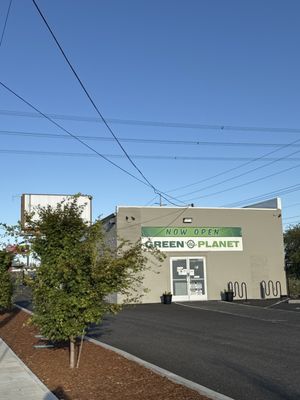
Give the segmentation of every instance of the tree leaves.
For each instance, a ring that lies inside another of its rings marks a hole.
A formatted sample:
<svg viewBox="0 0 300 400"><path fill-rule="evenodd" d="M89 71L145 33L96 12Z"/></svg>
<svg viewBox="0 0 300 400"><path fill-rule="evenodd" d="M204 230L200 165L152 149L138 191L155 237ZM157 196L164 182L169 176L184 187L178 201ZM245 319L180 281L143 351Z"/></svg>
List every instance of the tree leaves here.
<svg viewBox="0 0 300 400"><path fill-rule="evenodd" d="M0 250L0 308L7 309L11 307L12 303L13 287L12 278L8 270L11 265L12 259L13 259L13 255L5 250Z"/></svg>
<svg viewBox="0 0 300 400"><path fill-rule="evenodd" d="M288 274L298 279L300 278L300 223L290 228L286 231L284 235L285 253L285 257L288 269L287 270Z"/></svg>
<svg viewBox="0 0 300 400"><path fill-rule="evenodd" d="M39 258L41 262L36 278L32 285L34 308L33 322L40 327L42 334L53 340L64 340L81 335L91 323L99 323L106 313L114 313L120 310L120 305L112 304L107 301L108 296L115 293L120 293L125 301L130 302L138 301L143 294L144 288L142 287L143 273L147 268L147 260L151 255L151 251L145 250L140 242L133 244L124 241L117 247L107 247L100 220L89 226L81 217L82 207L78 206L76 197L72 201L59 203L55 208L47 207L37 209L38 219L29 216L26 220L35 234L30 239L32 250ZM152 251L152 257L159 262L161 255L156 251Z"/></svg>

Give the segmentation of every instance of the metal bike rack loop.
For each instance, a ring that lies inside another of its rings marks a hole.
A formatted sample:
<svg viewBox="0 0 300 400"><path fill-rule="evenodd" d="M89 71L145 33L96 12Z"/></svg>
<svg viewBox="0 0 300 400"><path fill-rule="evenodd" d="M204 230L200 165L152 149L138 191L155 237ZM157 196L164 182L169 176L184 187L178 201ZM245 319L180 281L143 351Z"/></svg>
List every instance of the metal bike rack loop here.
<svg viewBox="0 0 300 400"><path fill-rule="evenodd" d="M282 290L280 281L276 281L275 284L272 280L268 280L267 282L264 280L260 282L261 299L262 297L263 299L272 295L274 297L281 297L282 295Z"/></svg>
<svg viewBox="0 0 300 400"><path fill-rule="evenodd" d="M233 297L245 298L246 302L247 300L247 285L244 281L240 283L237 281L233 282L231 281L229 282L228 283L228 290L233 291Z"/></svg>

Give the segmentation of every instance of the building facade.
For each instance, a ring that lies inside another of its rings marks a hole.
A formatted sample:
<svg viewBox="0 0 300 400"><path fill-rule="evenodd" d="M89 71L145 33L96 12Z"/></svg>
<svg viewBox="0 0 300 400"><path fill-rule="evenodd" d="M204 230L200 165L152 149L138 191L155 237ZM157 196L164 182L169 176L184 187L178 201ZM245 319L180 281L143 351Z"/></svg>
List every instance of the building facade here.
<svg viewBox="0 0 300 400"><path fill-rule="evenodd" d="M229 283L237 283L236 289L246 289L248 299L259 299L262 295L262 283L279 288L282 295L286 295L286 280L284 268L284 251L280 199L275 199L271 201L243 208L184 208L144 207L118 207L115 214L110 215L103 220L107 238L113 244L117 244L118 240L123 239L133 242L141 240L147 248L156 247L165 254L166 258L159 266L149 258L150 268L145 272L144 286L150 291L143 296L143 303L160 303L163 292L172 292L174 301L218 300L222 299L222 293ZM122 298L116 294L115 301L122 302ZM272 297L272 290L269 296Z"/></svg>

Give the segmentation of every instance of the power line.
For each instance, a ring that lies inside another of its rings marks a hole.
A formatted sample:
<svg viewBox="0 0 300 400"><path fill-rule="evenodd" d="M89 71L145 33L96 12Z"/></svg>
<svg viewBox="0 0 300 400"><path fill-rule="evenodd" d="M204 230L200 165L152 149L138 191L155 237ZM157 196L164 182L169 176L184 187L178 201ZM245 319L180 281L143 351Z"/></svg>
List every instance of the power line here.
<svg viewBox="0 0 300 400"><path fill-rule="evenodd" d="M300 204L300 203L293 203L295 204L286 205L285 204L284 209L291 208L295 206L299 206Z"/></svg>
<svg viewBox="0 0 300 400"><path fill-rule="evenodd" d="M0 85L12 94L22 101L41 115L43 115L46 119L59 128L86 147L90 150L116 167L132 177L143 184L152 188L153 189L152 185L151 185L137 177L117 164L110 160L102 154L89 145L72 133L56 122L34 106L31 103L15 92L2 82L0 80ZM181 207L169 199L178 200L170 195L168 195L161 191L155 190L155 193L159 194L167 201L171 204L175 206ZM183 202L179 200L178 201L186 206L187 205Z"/></svg>
<svg viewBox="0 0 300 400"><path fill-rule="evenodd" d="M26 104L53 124L65 132L84 146L105 160L136 180L142 183L147 186L149 186L149 184L148 184L128 171L121 167L117 164L107 158L85 142L69 131L49 117L33 105L28 101L11 89L6 85L2 82L0 80L0 85L20 100Z"/></svg>
<svg viewBox="0 0 300 400"><path fill-rule="evenodd" d="M257 170L264 168L277 162L285 160L285 161L292 160L288 157L290 156L300 152L300 151L296 151L286 156L275 159L273 159L264 158L263 161L267 160L271 160L271 161L266 164L262 166L259 166L243 173L236 175L233 177L211 185L205 187L199 190L194 191L178 197L183 197L190 194L196 193L201 190L203 191L203 190L214 187L222 183L224 183L240 177L248 174ZM229 191L258 181L283 173L295 168L299 167L300 165L297 165L259 178L245 182L242 184L237 185L220 191L211 193L207 195L201 196L193 199L193 200L211 196ZM255 159L253 160L257 161L259 160Z"/></svg>
<svg viewBox="0 0 300 400"><path fill-rule="evenodd" d="M270 127L248 126L229 125L217 124L210 124L190 123L155 121L145 120L125 119L105 117L105 120L109 123L136 126L141 126L165 128L187 129L200 130L214 130L222 132L222 133L230 131L231 133L248 132L254 132L278 134L282 133L299 134L300 132L300 128L280 128ZM92 122L103 122L101 118L83 116L60 114L46 114L53 119ZM0 110L0 114L10 116L41 118L37 115L29 112L10 110Z"/></svg>
<svg viewBox="0 0 300 400"><path fill-rule="evenodd" d="M300 138L290 143L284 145L261 156L242 164L224 171L212 176L191 184L183 186L181 189L189 187L212 179L225 174L234 170L239 169L254 162L264 159L268 156L297 143L300 142ZM205 190L206 189L214 187L221 184L238 178L246 175L250 173L266 167L275 163L281 160L300 152L300 150L291 153L286 156L281 157L276 160L271 161L262 166L256 167L244 172L211 185L198 189L195 191L177 197L184 197L190 194ZM168 191L173 192L179 190L181 188L179 188ZM230 188L224 191L231 190Z"/></svg>
<svg viewBox="0 0 300 400"><path fill-rule="evenodd" d="M223 193L249 185L266 179L283 173L300 167L300 164L295 165L297 166L293 166L277 172L258 178L245 182L241 184L236 185L232 187L205 195L187 200L188 201L192 201L198 199L205 198L217 195Z"/></svg>
<svg viewBox="0 0 300 400"><path fill-rule="evenodd" d="M155 197L148 201L145 205L146 206L152 205L150 204L153 203L155 199L156 200L158 197L158 196L157 194Z"/></svg>
<svg viewBox="0 0 300 400"><path fill-rule="evenodd" d="M171 215L178 214L172 221L167 224L169 225L163 225L162 230L168 227L176 221L176 219L180 217L186 210L190 208L190 205L189 205L182 209L181 207L180 211L176 210L164 215L164 217L170 216ZM161 219L161 216L157 216L150 219L131 224L127 226L119 227L119 230L123 230L134 227L135 226L139 226L146 223L152 222L155 220ZM159 234L161 232L160 230Z"/></svg>
<svg viewBox="0 0 300 400"><path fill-rule="evenodd" d="M169 156L151 155L135 154L131 154L130 157L138 159L160 160L179 161L192 161L196 160L209 161L232 161L250 159L248 158L237 158L215 157L200 157L178 156ZM66 157L82 157L91 158L98 157L98 155L89 153L69 152L47 151L40 151L12 149L0 149L1 153L13 154L32 155L36 155ZM104 157L111 158L115 158L119 159L121 158L125 158L125 154L105 154L101 153ZM291 159L287 159L282 161L300 161L300 158L293 158ZM290 169L298 167L294 166ZM156 199L157 195L153 198Z"/></svg>
<svg viewBox="0 0 300 400"><path fill-rule="evenodd" d="M283 220L283 226L290 228L288 227L294 227L296 225L300 225L300 220L299 218L295 218L297 219L291 221L285 222Z"/></svg>
<svg viewBox="0 0 300 400"><path fill-rule="evenodd" d="M236 202L228 204L227 204L220 207L233 207L250 202L256 202L265 200L275 196L284 195L300 190L300 184L296 184L289 186L285 187L269 192L256 196L252 197Z"/></svg>
<svg viewBox="0 0 300 400"><path fill-rule="evenodd" d="M32 0L41 17L46 25L49 31L56 43L60 50L62 54L78 81L80 85L96 111L110 132L117 142L119 146L122 150L128 159L134 167L140 174L143 178L153 189L155 193L158 193L157 189L153 185L145 176L142 172L133 161L120 142L106 121L91 97L69 60L60 44L59 43L41 11L37 5L35 0ZM230 179L236 179L234 177ZM249 173L248 171L244 174ZM283 146L283 148L285 147L287 146ZM275 150L274 152L279 150ZM276 161L272 161L272 163Z"/></svg>
<svg viewBox="0 0 300 400"><path fill-rule="evenodd" d="M0 42L0 47L1 47L3 40L6 28L9 15L12 3L12 0L10 0L9 6L8 7L6 16L2 32Z"/></svg>
<svg viewBox="0 0 300 400"><path fill-rule="evenodd" d="M130 138L119 138L120 142L151 144L181 145L211 146L214 147L222 146L229 147L280 147L285 145L285 143L273 143L245 142L227 142L211 141L189 140L156 139ZM70 136L58 134L43 132L14 131L0 130L0 135L14 136L35 137L44 139L48 138L59 139L70 139ZM76 135L80 138L84 140L92 140L101 141L112 142L115 140L110 137L87 135ZM295 144L290 147L300 147L300 144ZM46 115L50 116L50 114L46 114Z"/></svg>
<svg viewBox="0 0 300 400"><path fill-rule="evenodd" d="M284 220L292 219L299 218L300 218L300 215L294 215L296 216L286 217L282 219Z"/></svg>
<svg viewBox="0 0 300 400"><path fill-rule="evenodd" d="M155 193L157 193L157 189L148 179L143 173L140 168L136 165L122 145L117 137L107 122L97 106L86 88L75 69L68 58L66 54L48 23L45 17L41 11L35 0L32 0L33 3L42 19L63 56L84 92L98 115L102 120L106 127L117 143L129 161L142 177L152 188Z"/></svg>

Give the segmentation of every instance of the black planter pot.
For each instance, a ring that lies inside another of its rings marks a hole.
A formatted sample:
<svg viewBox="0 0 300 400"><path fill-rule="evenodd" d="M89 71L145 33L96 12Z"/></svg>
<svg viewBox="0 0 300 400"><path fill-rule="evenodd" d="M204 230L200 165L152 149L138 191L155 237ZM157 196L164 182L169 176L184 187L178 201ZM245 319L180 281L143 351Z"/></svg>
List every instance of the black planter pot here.
<svg viewBox="0 0 300 400"><path fill-rule="evenodd" d="M172 294L168 295L170 294L163 294L163 304L171 304L172 300Z"/></svg>
<svg viewBox="0 0 300 400"><path fill-rule="evenodd" d="M225 301L230 302L234 301L233 300L233 296L235 294L231 291L226 291L225 294Z"/></svg>

